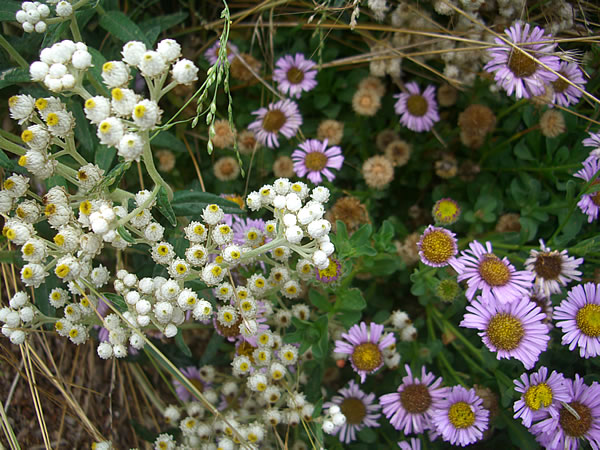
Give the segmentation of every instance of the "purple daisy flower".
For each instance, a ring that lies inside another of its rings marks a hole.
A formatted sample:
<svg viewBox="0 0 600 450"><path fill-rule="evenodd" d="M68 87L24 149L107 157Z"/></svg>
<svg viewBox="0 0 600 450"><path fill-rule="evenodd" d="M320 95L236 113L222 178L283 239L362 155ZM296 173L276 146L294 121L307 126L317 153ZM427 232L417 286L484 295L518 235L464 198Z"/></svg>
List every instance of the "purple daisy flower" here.
<svg viewBox="0 0 600 450"><path fill-rule="evenodd" d="M590 223L598 218L600 207L600 190L592 193L583 195L577 204L583 213L588 215L588 223ZM600 171L600 159L592 155L583 161L583 168L573 175L587 182L593 179L596 174ZM600 183L600 177L596 177L592 184L593 185Z"/></svg>
<svg viewBox="0 0 600 450"><path fill-rule="evenodd" d="M536 435L536 439L544 448L562 450L560 449L575 450L579 447L579 439L587 440L593 450L597 450L600 446L600 385L595 381L589 386L585 384L583 379L576 373L575 380L565 379L565 384L568 391L568 400L559 408L558 413L532 426L530 430Z"/></svg>
<svg viewBox="0 0 600 450"><path fill-rule="evenodd" d="M253 248L255 248L271 240L271 239L265 236L265 228L266 224L264 220L260 219L249 219L251 218L241 219L237 217L233 223L232 228L234 235L233 240L236 244L241 245L247 244Z"/></svg>
<svg viewBox="0 0 600 450"><path fill-rule="evenodd" d="M277 88L283 93L296 98L300 98L302 91L308 92L317 86L316 78L317 70L311 70L317 65L313 61L305 58L303 54L297 53L295 56L291 55L286 55L278 59L275 65L276 67L273 72L273 80L279 83Z"/></svg>
<svg viewBox="0 0 600 450"><path fill-rule="evenodd" d="M383 366L384 360L383 353L383 349L394 345L396 341L392 332L382 336L384 327L382 324L371 323L368 328L365 322L361 322L360 325L356 324L351 327L348 333L344 333L340 336L348 342L341 340L336 340L334 352L350 355L350 361L354 371L360 375L362 384L365 380L367 374L373 373Z"/></svg>
<svg viewBox="0 0 600 450"><path fill-rule="evenodd" d="M588 147L592 147L595 149L590 152L590 156L593 156L597 158L600 158L600 133L594 133L590 132L589 137L583 140L582 142L584 146Z"/></svg>
<svg viewBox="0 0 600 450"><path fill-rule="evenodd" d="M411 438L410 441L402 441L398 442L398 445L401 450L421 450L421 442L419 439L415 438Z"/></svg>
<svg viewBox="0 0 600 450"><path fill-rule="evenodd" d="M423 263L432 267L443 267L449 265L460 267L461 263L455 257L458 252L456 236L453 232L441 227L437 227L429 225L423 233L417 245L419 251L419 255Z"/></svg>
<svg viewBox="0 0 600 450"><path fill-rule="evenodd" d="M553 94L552 102L561 106L567 107L571 104L577 104L583 93L558 77L555 81L552 82ZM586 83L586 81L582 71L577 63L571 62L561 61L560 66L557 72L570 81L583 89Z"/></svg>
<svg viewBox="0 0 600 450"><path fill-rule="evenodd" d="M493 253L491 242L486 242L486 247L477 241L472 241L469 246L470 250L462 251L458 261L460 266L449 260L450 264L458 273L457 281L467 280L468 288L465 294L468 300L472 300L479 289L486 300L496 300L501 303L509 303L526 296L532 287L534 275L528 271L516 271L514 267L505 256L502 260Z"/></svg>
<svg viewBox="0 0 600 450"><path fill-rule="evenodd" d="M548 377L548 369L543 366L537 372L530 375L523 373L519 380L514 380L515 387L515 391L523 394L520 399L514 403L515 419L521 418L523 425L528 428L531 426L532 422L544 419L549 415L555 418L558 416L558 410L561 402L569 400L568 389L563 374L553 371Z"/></svg>
<svg viewBox="0 0 600 450"><path fill-rule="evenodd" d="M527 54L517 50L499 38L495 38L495 42L500 46L488 50L492 59L484 68L487 72L494 73L495 82L511 96L514 91L517 98L528 98L532 96L541 95L545 92L545 85L556 80L557 76L536 62ZM560 60L554 53L556 44L551 41L550 36L546 36L542 28L536 27L530 30L530 24L517 23L506 30L507 39L536 58L542 63L553 70L558 71L560 67Z"/></svg>
<svg viewBox="0 0 600 450"><path fill-rule="evenodd" d="M404 434L421 433L426 430L432 428L431 419L434 410L438 409L444 398L448 393L449 388L439 386L443 381L441 377L436 378L432 373L426 371L426 367L422 366L420 380L411 373L410 366L404 365L407 375L402 380L402 384L397 388L397 392L384 395L380 397L380 403L383 407L382 411L396 430L401 430Z"/></svg>
<svg viewBox="0 0 600 450"><path fill-rule="evenodd" d="M315 268L316 275L316 279L326 284L332 283L338 280L341 274L342 269L341 264L338 260L333 258L329 257L329 264L326 269L322 269L322 270Z"/></svg>
<svg viewBox="0 0 600 450"><path fill-rule="evenodd" d="M580 357L585 358L600 356L600 286L593 283L586 283L583 285L579 285L575 286L568 292L567 297L555 309L553 318L557 321L556 326L563 330L562 345L569 345L569 350L573 350L577 345L580 350Z"/></svg>
<svg viewBox="0 0 600 450"><path fill-rule="evenodd" d="M212 46L205 51L204 55L211 65L214 65L218 60L218 53L220 46L220 40L217 40ZM239 52L238 47L234 44L228 41L227 46L227 58L230 64Z"/></svg>
<svg viewBox="0 0 600 450"><path fill-rule="evenodd" d="M580 281L581 272L576 270L579 265L583 263L584 259L580 258L576 259L567 255L567 249L560 252L556 250L553 251L545 245L544 241L540 240L541 251L531 249L530 256L524 263L524 267L535 275L535 285L544 296L548 297L552 294L557 294L561 292L561 286L565 286L571 281L575 280Z"/></svg>
<svg viewBox="0 0 600 450"><path fill-rule="evenodd" d="M429 131L433 127L434 123L440 121L437 108L437 103L435 97L435 86L429 85L421 95L417 82L408 82L405 86L407 93L400 93L393 96L398 99L394 106L396 114L400 115L400 123L411 130L418 132Z"/></svg>
<svg viewBox="0 0 600 450"><path fill-rule="evenodd" d="M467 312L459 326L481 330L479 334L486 346L492 351L497 352L497 359L506 358L515 358L523 362L526 369L531 369L535 364L540 354L547 349L549 338L549 327L542 322L546 316L535 303L530 301L527 296L510 303L502 303L495 301L486 301L481 297L474 301L466 307Z"/></svg>
<svg viewBox="0 0 600 450"><path fill-rule="evenodd" d="M270 103L267 108L263 107L252 113L253 115L257 116L257 120L248 125L248 129L253 132L260 143L270 148L274 148L279 147L278 134L280 133L289 139L295 135L302 124L302 117L299 112L298 106L293 100L285 99L274 103Z"/></svg>
<svg viewBox="0 0 600 450"><path fill-rule="evenodd" d="M181 371L184 376L202 393L208 385L202 378L200 370L193 366L191 366L186 368L182 368ZM182 402L187 402L193 399L192 394L188 391L184 385L180 383L177 379L174 379L173 382L177 395Z"/></svg>
<svg viewBox="0 0 600 450"><path fill-rule="evenodd" d="M489 415L489 411L482 407L482 399L476 395L474 388L468 390L461 386L454 386L448 391L448 395L441 403L438 409L435 410L432 415L432 421L444 441L448 441L453 445L465 446L473 443L481 439L484 431L488 428Z"/></svg>
<svg viewBox="0 0 600 450"><path fill-rule="evenodd" d="M338 395L333 396L331 401L323 404L324 409L337 405L346 418L346 422L333 431L331 434L335 435L339 433L339 440L347 444L356 440L356 433L365 427L379 427L380 425L377 421L381 415L379 412L380 406L375 401L375 393L365 394L355 382L351 379L347 387L343 388L338 391Z"/></svg>
<svg viewBox="0 0 600 450"><path fill-rule="evenodd" d="M323 181L322 174L331 182L335 178L335 174L328 169L340 170L344 160L340 146L333 146L327 149L328 140L320 141L316 139L309 139L299 145L299 149L294 150L291 157L294 162L293 169L298 177L302 177L306 176L310 181L317 185Z"/></svg>

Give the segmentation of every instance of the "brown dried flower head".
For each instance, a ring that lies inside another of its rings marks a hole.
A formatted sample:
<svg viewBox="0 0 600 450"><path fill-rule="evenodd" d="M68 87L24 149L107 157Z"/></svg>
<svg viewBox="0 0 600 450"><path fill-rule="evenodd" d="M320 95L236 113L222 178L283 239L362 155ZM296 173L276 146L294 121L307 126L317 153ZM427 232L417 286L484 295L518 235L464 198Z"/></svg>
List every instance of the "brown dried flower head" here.
<svg viewBox="0 0 600 450"><path fill-rule="evenodd" d="M362 225L370 222L366 206L360 202L358 198L351 196L345 196L338 199L331 208L326 215L327 220L331 222L335 231L335 224L338 219L345 224L349 234L353 233Z"/></svg>
<svg viewBox="0 0 600 450"><path fill-rule="evenodd" d="M247 82L253 80L254 76L250 70L248 70L247 65L257 74L260 70L262 65L260 61L256 60L252 55L246 53L242 53L235 58L231 64L230 69L230 73L233 78L238 80ZM240 60L240 56L241 57L246 64L245 64Z"/></svg>
<svg viewBox="0 0 600 450"><path fill-rule="evenodd" d="M369 116L374 116L380 108L381 106L380 96L372 89L360 89L356 91L353 97L352 106L355 112L360 115Z"/></svg>
<svg viewBox="0 0 600 450"><path fill-rule="evenodd" d="M374 156L366 160L363 165L362 170L363 176L367 185L372 188L379 190L383 189L388 186L394 177L394 169L390 161L386 157L377 155L379 156Z"/></svg>
<svg viewBox="0 0 600 450"><path fill-rule="evenodd" d="M154 153L156 157L158 162L158 170L162 172L170 172L174 168L176 160L175 155L170 150L165 149L159 150Z"/></svg>
<svg viewBox="0 0 600 450"><path fill-rule="evenodd" d="M376 145L380 151L384 152L386 148L392 141L400 139L400 138L397 132L391 129L385 129L377 134L376 139Z"/></svg>
<svg viewBox="0 0 600 450"><path fill-rule="evenodd" d="M340 144L343 136L344 130L344 124L338 121L330 119L328 119L321 122L318 127L317 131L317 135L318 139L322 141L326 139L328 140L329 145L336 145Z"/></svg>
<svg viewBox="0 0 600 450"><path fill-rule="evenodd" d="M541 116L539 125L542 133L545 137L554 138L565 132L566 128L564 117L560 111L549 109Z"/></svg>
<svg viewBox="0 0 600 450"><path fill-rule="evenodd" d="M520 217L519 213L506 213L499 218L495 228L496 232L518 232L521 230Z"/></svg>
<svg viewBox="0 0 600 450"><path fill-rule="evenodd" d="M216 178L222 181L229 181L233 180L237 178L240 172L240 168L238 163L236 159L232 157L227 156L219 159L214 163L213 170Z"/></svg>
<svg viewBox="0 0 600 450"><path fill-rule="evenodd" d="M273 171L275 176L281 178L292 178L295 174L293 168L293 160L288 156L281 156L276 159L273 165Z"/></svg>
<svg viewBox="0 0 600 450"><path fill-rule="evenodd" d="M445 83L437 91L437 98L440 106L444 107L448 107L452 106L456 103L458 96L458 90L449 84Z"/></svg>
<svg viewBox="0 0 600 450"><path fill-rule="evenodd" d="M461 129L461 142L470 148L476 149L483 145L486 135L494 130L496 122L496 117L492 110L487 106L478 104L473 104L469 106L459 115L458 124Z"/></svg>
<svg viewBox="0 0 600 450"><path fill-rule="evenodd" d="M394 167L400 167L406 165L410 158L412 150L411 146L406 142L402 140L398 139L393 141L386 146L385 151L385 157L388 158Z"/></svg>
<svg viewBox="0 0 600 450"><path fill-rule="evenodd" d="M210 139L215 147L220 149L232 147L235 139L234 132L231 128L228 120L222 119L214 122L215 135Z"/></svg>

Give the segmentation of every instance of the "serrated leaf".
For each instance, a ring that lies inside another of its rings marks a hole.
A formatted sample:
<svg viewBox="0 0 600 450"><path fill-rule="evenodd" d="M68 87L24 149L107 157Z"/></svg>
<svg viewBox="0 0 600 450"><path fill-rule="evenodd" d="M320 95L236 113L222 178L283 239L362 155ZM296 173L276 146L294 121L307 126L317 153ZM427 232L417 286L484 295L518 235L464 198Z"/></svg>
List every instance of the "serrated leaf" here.
<svg viewBox="0 0 600 450"><path fill-rule="evenodd" d="M135 240L129 232L125 227L121 225L117 229L118 234L127 242L133 244L135 244Z"/></svg>
<svg viewBox="0 0 600 450"><path fill-rule="evenodd" d="M28 69L22 68L10 68L0 72L0 89L19 83L30 82L31 80Z"/></svg>
<svg viewBox="0 0 600 450"><path fill-rule="evenodd" d="M152 43L148 40L146 35L142 31L127 15L119 11L108 11L103 15L101 17L99 23L101 27L123 42L136 41L142 41L148 48L152 47Z"/></svg>
<svg viewBox="0 0 600 450"><path fill-rule="evenodd" d="M204 209L211 204L216 204L220 206L226 214L246 214L246 212L240 209L238 205L215 194L204 192L185 190L175 192L174 197L171 203L173 210L177 216L186 216L195 219L199 219Z"/></svg>
<svg viewBox="0 0 600 450"><path fill-rule="evenodd" d="M174 228L177 224L177 220L173 209L171 204L168 199L167 193L163 186L161 186L158 193L157 198L157 207L159 211L169 222Z"/></svg>
<svg viewBox="0 0 600 450"><path fill-rule="evenodd" d="M175 337L175 342L177 346L177 347L184 355L188 357L192 357L192 353L190 349L186 343L183 337L182 330L178 329L177 335Z"/></svg>
<svg viewBox="0 0 600 450"><path fill-rule="evenodd" d="M16 12L21 9L21 3L13 0L4 0L0 2L0 21L16 21Z"/></svg>

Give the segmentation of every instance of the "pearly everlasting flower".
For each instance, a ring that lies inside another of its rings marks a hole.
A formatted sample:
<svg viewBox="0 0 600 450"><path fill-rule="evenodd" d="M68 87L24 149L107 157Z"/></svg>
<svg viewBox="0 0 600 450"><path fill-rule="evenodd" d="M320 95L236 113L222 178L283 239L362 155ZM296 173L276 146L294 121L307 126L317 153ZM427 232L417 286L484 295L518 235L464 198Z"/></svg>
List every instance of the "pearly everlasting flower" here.
<svg viewBox="0 0 600 450"><path fill-rule="evenodd" d="M172 76L175 81L179 84L189 85L190 84L198 79L197 73L199 69L193 62L187 59L181 59L174 64L172 70Z"/></svg>
<svg viewBox="0 0 600 450"><path fill-rule="evenodd" d="M168 66L164 59L158 52L150 50L145 52L141 57L139 62L137 65L144 76L151 77L155 77L161 74L167 70Z"/></svg>
<svg viewBox="0 0 600 450"><path fill-rule="evenodd" d="M137 41L128 41L123 47L121 53L123 57L123 61L128 64L132 66L138 66L142 59L142 57L146 51L146 47L144 43Z"/></svg>
<svg viewBox="0 0 600 450"><path fill-rule="evenodd" d="M138 102L139 96L131 89L115 87L111 91L111 105L113 110L116 115L124 117L129 117L133 114L134 108L137 102Z"/></svg>
<svg viewBox="0 0 600 450"><path fill-rule="evenodd" d="M171 39L164 39L157 44L157 51L163 58L167 63L171 63L176 60L181 56L181 46L175 40Z"/></svg>
<svg viewBox="0 0 600 450"><path fill-rule="evenodd" d="M156 103L157 102L145 99L136 104L133 109L132 117L135 124L142 130L147 130L152 128L159 123L162 112Z"/></svg>
<svg viewBox="0 0 600 450"><path fill-rule="evenodd" d="M123 85L127 83L129 79L129 70L128 66L124 63L120 61L109 61L104 63L102 67L102 71L101 75L104 82L107 87L112 88L118 87Z"/></svg>
<svg viewBox="0 0 600 450"><path fill-rule="evenodd" d="M117 145L118 155L124 158L125 161L139 161L144 149L144 143L142 139L139 134L135 133L127 133L121 137Z"/></svg>
<svg viewBox="0 0 600 450"><path fill-rule="evenodd" d="M104 120L100 122L98 126L97 135L101 143L105 145L112 146L116 146L120 141L123 136L124 132L124 128L121 120L115 117L109 117Z"/></svg>

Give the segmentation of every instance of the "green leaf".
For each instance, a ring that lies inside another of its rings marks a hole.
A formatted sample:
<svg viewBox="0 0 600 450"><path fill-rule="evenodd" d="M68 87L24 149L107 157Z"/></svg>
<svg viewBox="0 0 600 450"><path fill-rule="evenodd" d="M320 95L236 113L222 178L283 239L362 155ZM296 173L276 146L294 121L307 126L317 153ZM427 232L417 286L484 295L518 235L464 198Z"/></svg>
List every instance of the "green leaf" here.
<svg viewBox="0 0 600 450"><path fill-rule="evenodd" d="M19 83L30 82L31 80L28 69L22 68L10 68L0 72L0 89Z"/></svg>
<svg viewBox="0 0 600 450"><path fill-rule="evenodd" d="M600 252L600 235L583 240L579 242L574 246L569 248L569 253L574 254L580 256L584 256L589 253Z"/></svg>
<svg viewBox="0 0 600 450"><path fill-rule="evenodd" d="M124 174L131 166L131 161L127 162L121 162L114 166L106 176L103 182L103 186L109 187L109 191L112 192L116 189L120 181Z"/></svg>
<svg viewBox="0 0 600 450"><path fill-rule="evenodd" d="M192 353L190 349L186 343L183 337L182 330L178 329L177 335L175 337L175 342L177 347L184 355L188 357L192 357Z"/></svg>
<svg viewBox="0 0 600 450"><path fill-rule="evenodd" d="M120 312L124 312L128 310L127 305L123 297L117 294L111 293L102 293L100 294L108 300L109 300L112 305Z"/></svg>
<svg viewBox="0 0 600 450"><path fill-rule="evenodd" d="M16 251L9 251L3 250L1 251L0 252L0 262L5 263L13 264L17 262L17 260Z"/></svg>
<svg viewBox="0 0 600 450"><path fill-rule="evenodd" d="M142 31L127 15L119 11L108 11L103 15L101 17L99 23L101 27L123 42L136 41L140 41L146 44L147 47L152 47L152 43L148 40L146 35Z"/></svg>
<svg viewBox="0 0 600 450"><path fill-rule="evenodd" d="M182 141L177 138L173 133L167 131L163 131L151 137L152 145L156 148L165 148L176 152L187 153L187 150L185 146Z"/></svg>
<svg viewBox="0 0 600 450"><path fill-rule="evenodd" d="M377 435L375 431L371 428L369 427L363 427L358 433L358 437L360 441L367 443L375 443L377 440Z"/></svg>
<svg viewBox="0 0 600 450"><path fill-rule="evenodd" d="M79 149L80 154L87 160L90 161L94 160L94 151L98 141L96 140L89 121L85 117L81 103L76 101L71 101L69 104L69 109L74 115L76 126L74 130L75 136L81 145Z"/></svg>
<svg viewBox="0 0 600 450"><path fill-rule="evenodd" d="M523 160L533 161L536 159L535 158L531 153L529 149L523 141L519 141L519 142L514 148L514 152L517 157Z"/></svg>
<svg viewBox="0 0 600 450"><path fill-rule="evenodd" d="M175 192L171 205L176 216L186 216L195 219L200 219L203 211L209 204L216 204L220 206L226 214L245 214L245 211L241 210L237 204L228 200L222 198L215 194L204 192L186 190Z"/></svg>
<svg viewBox="0 0 600 450"><path fill-rule="evenodd" d="M346 289L342 290L337 294L336 307L337 310L342 310L359 311L363 310L367 306L366 301L363 296L360 290L356 288Z"/></svg>
<svg viewBox="0 0 600 450"><path fill-rule="evenodd" d="M116 153L116 149L113 147L108 147L105 145L99 144L94 156L95 162L98 166L106 172L109 170L115 157Z"/></svg>
<svg viewBox="0 0 600 450"><path fill-rule="evenodd" d="M64 21L59 23L49 25L46 32L40 48L46 48L51 46L59 41L69 27L69 21Z"/></svg>
<svg viewBox="0 0 600 450"><path fill-rule="evenodd" d="M0 166L10 171L25 174L26 170L22 167L18 165L17 161L12 159L8 157L4 151L0 149Z"/></svg>
<svg viewBox="0 0 600 450"><path fill-rule="evenodd" d="M125 227L121 225L117 229L118 234L127 242L133 244L135 244L135 240L129 232Z"/></svg>
<svg viewBox="0 0 600 450"><path fill-rule="evenodd" d="M372 226L369 224L363 224L350 238L350 242L355 248L361 246L369 244L371 233L372 235Z"/></svg>
<svg viewBox="0 0 600 450"><path fill-rule="evenodd" d="M337 317L337 318L344 327L348 329L359 321L362 315L360 311L345 311Z"/></svg>
<svg viewBox="0 0 600 450"><path fill-rule="evenodd" d="M332 304L328 300L328 296L322 293L316 289L311 289L309 292L309 299L313 305L323 311L329 312L332 308Z"/></svg>
<svg viewBox="0 0 600 450"><path fill-rule="evenodd" d="M199 365L200 366L207 364L213 361L214 358L217 354L221 345L225 341L219 334L215 332L211 337L209 341L204 350L204 352L200 360Z"/></svg>
<svg viewBox="0 0 600 450"><path fill-rule="evenodd" d="M0 21L16 21L16 12L21 9L21 3L13 0L4 0L0 2Z"/></svg>
<svg viewBox="0 0 600 450"><path fill-rule="evenodd" d="M163 15L146 20L140 24L140 27L152 43L154 43L161 32L169 29L186 19L188 15L187 12L180 12L172 14Z"/></svg>
<svg viewBox="0 0 600 450"><path fill-rule="evenodd" d="M93 48L88 46L88 51L92 56L92 67L89 68L87 72L88 76L94 80L94 86L98 89L102 91L97 93L110 97L108 89L105 87L101 76L103 64L106 62L106 58L97 50Z"/></svg>
<svg viewBox="0 0 600 450"><path fill-rule="evenodd" d="M161 186L158 193L157 198L157 207L159 211L169 222L174 228L177 224L177 220L173 209L171 204L168 199L167 193L163 186Z"/></svg>

